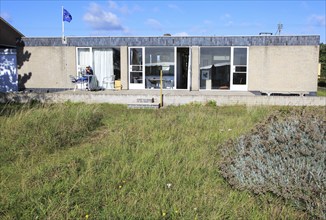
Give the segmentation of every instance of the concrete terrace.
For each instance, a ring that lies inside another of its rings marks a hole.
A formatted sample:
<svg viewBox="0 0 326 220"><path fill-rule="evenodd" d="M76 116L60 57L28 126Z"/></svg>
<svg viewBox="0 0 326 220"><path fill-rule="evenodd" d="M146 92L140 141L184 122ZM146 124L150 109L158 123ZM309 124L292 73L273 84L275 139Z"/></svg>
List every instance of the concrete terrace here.
<svg viewBox="0 0 326 220"><path fill-rule="evenodd" d="M174 105L180 105L194 103L205 103L213 100L218 106L225 105L245 105L252 106L267 105L290 106L326 106L326 97L308 96L272 96L258 95L251 92L225 91L199 91L177 90L163 90L163 106ZM28 92L6 93L0 93L0 103L14 102L25 103L31 100L37 100L41 102L58 103L69 101L73 102L96 103L128 104L137 102L137 99L154 99L155 104L160 102L160 90L116 90L94 91L81 91L65 90L67 91L49 92Z"/></svg>

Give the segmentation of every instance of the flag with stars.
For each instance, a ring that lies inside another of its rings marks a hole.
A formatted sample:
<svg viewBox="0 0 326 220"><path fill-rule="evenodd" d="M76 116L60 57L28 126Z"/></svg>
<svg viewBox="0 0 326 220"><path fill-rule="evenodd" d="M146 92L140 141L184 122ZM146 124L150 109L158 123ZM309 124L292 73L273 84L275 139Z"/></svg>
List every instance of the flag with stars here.
<svg viewBox="0 0 326 220"><path fill-rule="evenodd" d="M72 17L70 13L65 9L63 9L63 21L65 21L70 22L72 19Z"/></svg>

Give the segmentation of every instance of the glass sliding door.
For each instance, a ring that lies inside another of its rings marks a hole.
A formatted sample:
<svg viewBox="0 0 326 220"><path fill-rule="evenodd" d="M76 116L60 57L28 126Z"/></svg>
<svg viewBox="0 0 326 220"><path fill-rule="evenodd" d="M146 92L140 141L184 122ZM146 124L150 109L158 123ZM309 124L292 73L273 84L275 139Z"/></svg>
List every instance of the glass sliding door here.
<svg viewBox="0 0 326 220"><path fill-rule="evenodd" d="M130 47L129 50L129 88L132 89L142 89L145 87L144 78L144 48L142 47Z"/></svg>
<svg viewBox="0 0 326 220"><path fill-rule="evenodd" d="M243 91L247 91L247 83L248 79L247 74L247 69L248 57L247 52L248 54L248 48L234 47L232 50L232 58L231 79L231 90Z"/></svg>
<svg viewBox="0 0 326 220"><path fill-rule="evenodd" d="M230 75L231 53L231 47L201 47L200 50L200 89L209 90L230 90Z"/></svg>
<svg viewBox="0 0 326 220"><path fill-rule="evenodd" d="M162 69L162 83L163 89L173 89L175 85L175 47L146 47L145 50L145 88L150 89L160 89L160 72Z"/></svg>
<svg viewBox="0 0 326 220"><path fill-rule="evenodd" d="M95 48L93 50L93 68L94 74L95 74L98 81L98 85L102 88L109 89L113 89L114 87L114 78L115 80L114 73L113 54L113 50L108 48L99 49ZM106 83L109 82L111 83Z"/></svg>

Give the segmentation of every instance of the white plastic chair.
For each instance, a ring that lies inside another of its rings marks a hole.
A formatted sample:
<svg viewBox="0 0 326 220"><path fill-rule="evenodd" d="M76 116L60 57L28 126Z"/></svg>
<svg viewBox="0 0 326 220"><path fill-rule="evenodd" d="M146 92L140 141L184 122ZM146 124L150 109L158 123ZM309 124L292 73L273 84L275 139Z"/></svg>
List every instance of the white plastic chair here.
<svg viewBox="0 0 326 220"><path fill-rule="evenodd" d="M74 91L76 91L77 87L77 81L76 77L75 77L71 75L69 75L71 81L74 85Z"/></svg>
<svg viewBox="0 0 326 220"><path fill-rule="evenodd" d="M102 85L103 89L114 89L114 87L115 75L110 75L112 76L104 77L102 81Z"/></svg>

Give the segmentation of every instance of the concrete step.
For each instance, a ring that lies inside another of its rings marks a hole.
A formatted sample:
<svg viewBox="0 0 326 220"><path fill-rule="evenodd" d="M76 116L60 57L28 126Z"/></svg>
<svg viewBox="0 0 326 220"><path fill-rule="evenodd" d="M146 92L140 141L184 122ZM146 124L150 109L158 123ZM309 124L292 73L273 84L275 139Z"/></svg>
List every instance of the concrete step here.
<svg viewBox="0 0 326 220"><path fill-rule="evenodd" d="M137 103L154 103L154 98L149 98L151 99L145 98L138 98L137 101Z"/></svg>
<svg viewBox="0 0 326 220"><path fill-rule="evenodd" d="M138 103L129 103L128 106L129 109L156 109L160 108L160 104L158 103L142 103L136 102Z"/></svg>

